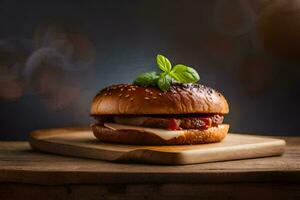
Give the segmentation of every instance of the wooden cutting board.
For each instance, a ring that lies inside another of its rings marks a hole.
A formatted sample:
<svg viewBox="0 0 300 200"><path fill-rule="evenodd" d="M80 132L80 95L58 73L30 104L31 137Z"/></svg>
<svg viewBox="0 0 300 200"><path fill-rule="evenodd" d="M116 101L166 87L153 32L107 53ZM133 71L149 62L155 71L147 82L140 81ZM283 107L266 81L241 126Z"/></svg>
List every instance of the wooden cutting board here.
<svg viewBox="0 0 300 200"><path fill-rule="evenodd" d="M38 130L31 133L29 140L32 148L36 150L57 154L79 157L105 160L119 162L139 162L176 165L201 163L219 161L233 160L271 156L274 156L283 154L285 146L285 141L280 139L274 139L266 137L229 133L227 137L220 143L193 145L169 146L139 146L104 143L97 140L90 129L86 128L61 128L55 129Z"/></svg>

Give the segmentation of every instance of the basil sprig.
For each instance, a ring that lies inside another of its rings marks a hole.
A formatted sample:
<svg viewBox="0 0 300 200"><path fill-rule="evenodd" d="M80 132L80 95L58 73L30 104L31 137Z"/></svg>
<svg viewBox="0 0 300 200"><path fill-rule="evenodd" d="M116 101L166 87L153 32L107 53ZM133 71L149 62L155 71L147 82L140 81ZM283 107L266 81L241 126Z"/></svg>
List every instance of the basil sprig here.
<svg viewBox="0 0 300 200"><path fill-rule="evenodd" d="M165 56L161 55L157 55L157 59L156 57L158 67L161 71L161 73L158 73L153 71L140 74L134 81L134 84L142 86L158 86L161 90L165 92L169 90L171 85L173 82L182 83L193 83L198 82L200 78L199 75L196 70L190 67L186 66L182 64L178 64L176 65L172 68L171 62Z"/></svg>
<svg viewBox="0 0 300 200"><path fill-rule="evenodd" d="M148 72L140 74L134 81L134 84L144 86L150 86L148 85L156 86L157 84L158 78L159 80L159 74L158 76L157 72L151 71L153 72Z"/></svg>

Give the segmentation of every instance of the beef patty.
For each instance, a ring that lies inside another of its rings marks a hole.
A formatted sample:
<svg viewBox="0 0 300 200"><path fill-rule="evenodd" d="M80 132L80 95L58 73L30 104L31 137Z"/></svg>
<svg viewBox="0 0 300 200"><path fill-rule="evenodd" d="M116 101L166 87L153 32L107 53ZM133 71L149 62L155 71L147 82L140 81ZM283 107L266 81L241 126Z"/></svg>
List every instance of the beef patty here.
<svg viewBox="0 0 300 200"><path fill-rule="evenodd" d="M214 114L213 115L199 116L185 117L187 116L170 116L169 118L165 116L121 116L101 117L97 117L99 123L111 122L115 122L115 123L128 125L139 126L168 129L170 130L191 129L202 129L204 130L222 123L224 118L222 115Z"/></svg>

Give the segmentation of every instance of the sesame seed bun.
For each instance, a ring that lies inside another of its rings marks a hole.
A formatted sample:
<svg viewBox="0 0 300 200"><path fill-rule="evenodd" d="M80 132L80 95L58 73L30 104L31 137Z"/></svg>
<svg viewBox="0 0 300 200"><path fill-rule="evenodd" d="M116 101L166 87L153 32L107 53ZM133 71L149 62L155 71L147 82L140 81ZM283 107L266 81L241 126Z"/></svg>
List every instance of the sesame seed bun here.
<svg viewBox="0 0 300 200"><path fill-rule="evenodd" d="M120 84L108 87L100 91L93 100L91 108L91 115L96 117L111 116L127 117L130 115L140 116L151 115L162 115L166 116L170 115L170 119L176 115L184 115L188 117L196 114L216 114L223 115L229 113L229 108L226 100L222 94L211 88L198 84L175 84L171 86L170 91L166 92L162 92L158 87L145 87L129 84ZM137 127L130 129L119 129L105 126L105 122L92 125L92 129L96 137L101 141L117 143L143 145L175 145L196 144L220 142L227 134L230 125L224 124L218 124L205 129L184 129L179 132L173 131L166 133L164 129L158 130L148 129ZM178 135L169 138L164 134L174 134L178 132Z"/></svg>
<svg viewBox="0 0 300 200"><path fill-rule="evenodd" d="M173 138L169 140L165 140L158 136L154 134L149 133L135 130L113 130L98 124L93 124L92 129L94 134L100 141L107 142L126 144L143 145L182 145L199 144L219 142L225 138L227 134L229 128L229 124L222 124L216 127L211 127L205 130L191 129L184 130L184 134L178 137Z"/></svg>
<svg viewBox="0 0 300 200"><path fill-rule="evenodd" d="M144 87L128 84L120 84L108 87L100 91L93 100L91 108L91 115L112 115L133 114L137 115L144 114L199 114L197 113L206 114L216 113L219 114L225 114L229 112L228 103L222 94L211 88L198 84L184 84L186 85L178 84L172 85L170 91L164 93L158 87Z"/></svg>

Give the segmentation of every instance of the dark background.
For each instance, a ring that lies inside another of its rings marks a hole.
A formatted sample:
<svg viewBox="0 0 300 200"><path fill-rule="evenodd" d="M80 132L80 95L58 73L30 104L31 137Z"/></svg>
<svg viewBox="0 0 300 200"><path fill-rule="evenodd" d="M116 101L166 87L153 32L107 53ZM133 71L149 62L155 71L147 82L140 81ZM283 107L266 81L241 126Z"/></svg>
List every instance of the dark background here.
<svg viewBox="0 0 300 200"><path fill-rule="evenodd" d="M300 2L296 0L250 0L162 1L117 1L113 0L105 1L31 1L0 0L0 140L26 139L30 131L41 128L86 125L93 121L89 116L89 108L92 98L98 90L111 84L131 82L139 73L156 69L155 58L158 53L165 55L174 63L182 63L197 69L201 78L200 83L211 86L221 91L230 103L230 113L225 120L230 123L232 132L238 132L283 135L299 135L298 126L300 83Z"/></svg>

